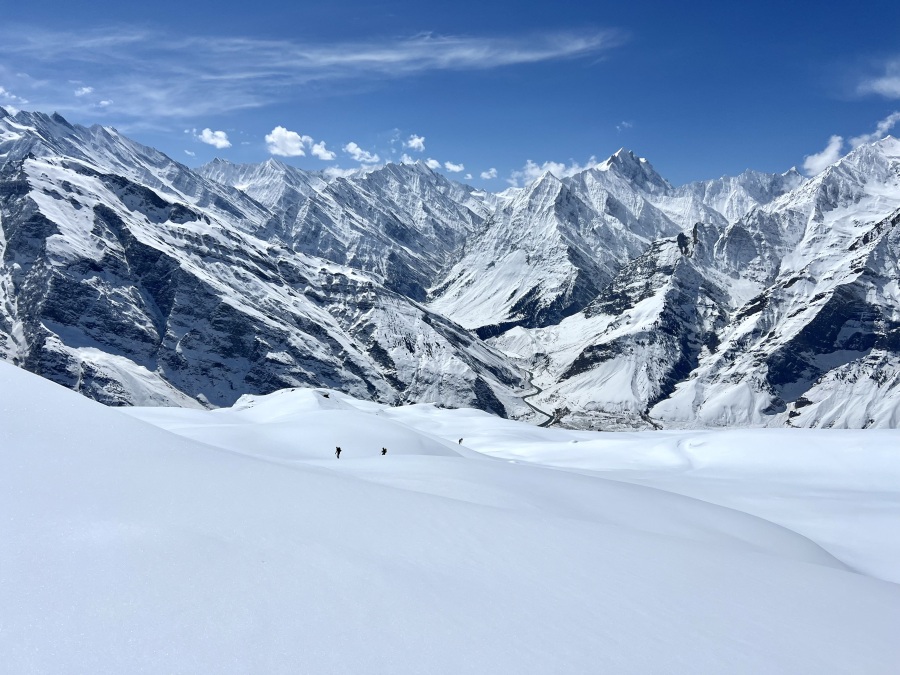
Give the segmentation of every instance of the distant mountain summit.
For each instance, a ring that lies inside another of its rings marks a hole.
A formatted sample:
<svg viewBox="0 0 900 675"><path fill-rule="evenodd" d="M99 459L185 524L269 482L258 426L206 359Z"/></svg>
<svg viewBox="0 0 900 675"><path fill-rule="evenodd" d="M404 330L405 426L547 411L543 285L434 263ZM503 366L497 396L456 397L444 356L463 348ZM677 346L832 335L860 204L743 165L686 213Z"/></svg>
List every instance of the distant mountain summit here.
<svg viewBox="0 0 900 675"><path fill-rule="evenodd" d="M275 160L241 165L217 159L195 171L106 127L72 125L59 115L0 112L0 357L109 404L229 405L241 396L301 385L326 386L374 400L478 407L500 415L541 420L588 428L742 426L897 426L900 422L900 306L897 228L900 218L900 142L892 138L861 146L809 181L793 170L778 175L754 172L673 187L647 161L622 148L605 161L565 179L546 173L524 187L491 194L453 181L421 164L389 164L340 178L304 171Z"/></svg>

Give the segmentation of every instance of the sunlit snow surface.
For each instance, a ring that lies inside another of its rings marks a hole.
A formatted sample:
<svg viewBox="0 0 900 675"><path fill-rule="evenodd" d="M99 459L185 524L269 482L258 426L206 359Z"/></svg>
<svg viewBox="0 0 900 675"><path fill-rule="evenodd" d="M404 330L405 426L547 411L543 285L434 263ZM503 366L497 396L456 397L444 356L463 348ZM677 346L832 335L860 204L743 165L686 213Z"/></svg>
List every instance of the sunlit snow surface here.
<svg viewBox="0 0 900 675"><path fill-rule="evenodd" d="M900 658L900 564L900 433L889 431L738 431L613 434L547 430L469 410L442 410L426 405L389 408L323 390L299 389L243 400L229 410L110 409L0 362L0 671L26 673L894 673Z"/></svg>

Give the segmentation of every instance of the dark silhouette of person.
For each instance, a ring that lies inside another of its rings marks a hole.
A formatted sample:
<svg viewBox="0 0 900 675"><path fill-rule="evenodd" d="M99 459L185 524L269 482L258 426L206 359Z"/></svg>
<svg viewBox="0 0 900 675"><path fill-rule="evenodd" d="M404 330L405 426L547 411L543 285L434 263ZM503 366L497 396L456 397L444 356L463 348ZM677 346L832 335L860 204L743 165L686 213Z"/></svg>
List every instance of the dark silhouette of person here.
<svg viewBox="0 0 900 675"><path fill-rule="evenodd" d="M382 456L386 455L387 453L387 449L384 447L383 447L381 452Z"/></svg>
<svg viewBox="0 0 900 675"><path fill-rule="evenodd" d="M463 438L460 438L458 442L458 444L462 444L463 440Z"/></svg>
<svg viewBox="0 0 900 675"><path fill-rule="evenodd" d="M340 459L341 449L338 445L336 448L335 454L336 458Z"/></svg>

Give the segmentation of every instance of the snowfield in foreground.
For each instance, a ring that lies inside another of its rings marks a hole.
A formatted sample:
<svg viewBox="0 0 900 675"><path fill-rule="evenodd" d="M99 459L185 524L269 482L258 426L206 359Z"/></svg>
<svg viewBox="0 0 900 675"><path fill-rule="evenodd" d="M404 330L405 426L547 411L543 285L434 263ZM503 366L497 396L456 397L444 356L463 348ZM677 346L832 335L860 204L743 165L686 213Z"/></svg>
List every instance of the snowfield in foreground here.
<svg viewBox="0 0 900 675"><path fill-rule="evenodd" d="M900 657L896 631L900 621L900 432L779 430L610 434L542 429L469 410L440 410L428 405L389 408L324 390L300 389L244 398L229 410L111 409L0 362L0 647L5 671L19 673L165 672L170 673L894 673Z"/></svg>

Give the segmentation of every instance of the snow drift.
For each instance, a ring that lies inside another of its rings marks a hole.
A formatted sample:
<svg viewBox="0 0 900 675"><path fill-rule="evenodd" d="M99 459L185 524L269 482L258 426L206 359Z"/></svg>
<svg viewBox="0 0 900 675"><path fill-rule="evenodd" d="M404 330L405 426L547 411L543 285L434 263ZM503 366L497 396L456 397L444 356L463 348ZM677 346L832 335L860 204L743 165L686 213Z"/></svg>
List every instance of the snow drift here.
<svg viewBox="0 0 900 675"><path fill-rule="evenodd" d="M892 672L900 656L895 635L900 616L899 586L850 569L848 560L789 528L754 515L634 482L660 456L672 463L671 436L635 436L634 465L622 472L618 436L544 430L471 411L441 411L427 405L390 409L322 390L296 390L244 401L233 409L220 411L109 409L15 367L0 363L0 625L0 651L10 672L310 672L353 673L616 672L627 673ZM878 468L885 502L897 506L896 461L883 451L854 453L854 465ZM596 464L553 469L554 443L577 447L589 439ZM777 470L753 477L759 487L792 483L796 474ZM736 433L728 437L744 446L737 463L752 457L753 439ZM837 460L819 469L840 483ZM335 438L348 448L347 458L333 459ZM683 473L678 490L690 492L690 472ZM692 446L691 457L714 457ZM871 518L860 510L861 529Z"/></svg>

